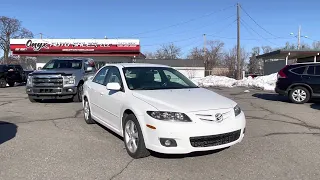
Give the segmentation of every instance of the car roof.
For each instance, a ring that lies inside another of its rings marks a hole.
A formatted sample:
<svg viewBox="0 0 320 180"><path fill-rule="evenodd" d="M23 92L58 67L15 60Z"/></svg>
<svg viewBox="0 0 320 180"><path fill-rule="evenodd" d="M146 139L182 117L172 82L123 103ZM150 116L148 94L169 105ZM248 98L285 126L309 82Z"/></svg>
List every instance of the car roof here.
<svg viewBox="0 0 320 180"><path fill-rule="evenodd" d="M170 67L170 66L158 64L141 63L140 63L112 63L108 64L105 64L105 66L109 66L111 65L119 67L117 68L132 67Z"/></svg>
<svg viewBox="0 0 320 180"><path fill-rule="evenodd" d="M290 64L293 66L306 65L311 65L318 64L316 65L320 64L320 62L306 62L302 63L298 63Z"/></svg>

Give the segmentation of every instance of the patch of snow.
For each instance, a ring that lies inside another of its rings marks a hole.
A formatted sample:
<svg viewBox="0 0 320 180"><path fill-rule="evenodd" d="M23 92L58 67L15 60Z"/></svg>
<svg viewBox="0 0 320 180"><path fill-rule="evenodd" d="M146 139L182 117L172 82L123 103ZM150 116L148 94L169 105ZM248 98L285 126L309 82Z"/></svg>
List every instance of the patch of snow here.
<svg viewBox="0 0 320 180"><path fill-rule="evenodd" d="M246 93L247 93L251 92L248 90L243 91Z"/></svg>
<svg viewBox="0 0 320 180"><path fill-rule="evenodd" d="M192 79L198 86L207 87L235 87L245 87L270 91L274 91L276 82L277 80L277 72L273 74L264 76L255 77L257 78L248 77L241 80L235 80L235 79L222 76L209 76L202 78Z"/></svg>
<svg viewBox="0 0 320 180"><path fill-rule="evenodd" d="M206 77L194 80L193 81L197 83L198 86L207 87L233 87L233 84L237 81L234 79L223 76L206 76Z"/></svg>

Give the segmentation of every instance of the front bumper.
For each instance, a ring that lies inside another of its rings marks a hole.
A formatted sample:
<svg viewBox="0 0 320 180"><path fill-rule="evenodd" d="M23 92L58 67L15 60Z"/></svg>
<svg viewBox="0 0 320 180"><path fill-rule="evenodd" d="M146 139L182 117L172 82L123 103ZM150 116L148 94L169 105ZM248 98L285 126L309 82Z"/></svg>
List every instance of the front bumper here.
<svg viewBox="0 0 320 180"><path fill-rule="evenodd" d="M157 129L153 129L146 127L146 124L142 127L144 130L144 138L147 149L157 152L167 154L187 154L193 152L202 151L206 151L225 148L241 142L244 136L245 129L246 123L245 117L242 111L241 114L231 120L227 120L226 122L221 122L221 123L205 121L199 121L187 123L169 122L152 119L151 117L147 116L142 116L138 118L146 118L146 123L155 127ZM161 144L160 138L174 139L177 145L176 147L167 147ZM240 134L238 136L236 131Z"/></svg>
<svg viewBox="0 0 320 180"><path fill-rule="evenodd" d="M26 93L30 96L31 96L35 99L68 99L73 97L77 92L77 87L72 87L74 86L60 88L54 87L28 87L27 85L26 89Z"/></svg>

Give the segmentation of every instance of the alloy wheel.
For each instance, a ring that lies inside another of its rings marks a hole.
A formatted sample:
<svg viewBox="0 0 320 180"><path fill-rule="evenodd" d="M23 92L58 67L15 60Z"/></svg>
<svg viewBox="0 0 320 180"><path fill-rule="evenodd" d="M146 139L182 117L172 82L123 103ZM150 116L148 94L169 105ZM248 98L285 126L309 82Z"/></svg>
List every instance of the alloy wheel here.
<svg viewBox="0 0 320 180"><path fill-rule="evenodd" d="M137 150L138 149L139 137L136 125L135 124L132 120L128 120L126 123L125 128L125 142L127 147L131 153L135 153Z"/></svg>
<svg viewBox="0 0 320 180"><path fill-rule="evenodd" d="M297 89L292 93L292 97L295 101L300 102L304 101L307 97L307 93L303 90L301 89Z"/></svg>

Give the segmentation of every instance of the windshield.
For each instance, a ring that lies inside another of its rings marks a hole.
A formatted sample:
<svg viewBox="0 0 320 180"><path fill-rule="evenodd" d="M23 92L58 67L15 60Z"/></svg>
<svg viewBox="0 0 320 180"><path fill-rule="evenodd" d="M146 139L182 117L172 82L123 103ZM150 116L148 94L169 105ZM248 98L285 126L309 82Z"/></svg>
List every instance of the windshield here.
<svg viewBox="0 0 320 180"><path fill-rule="evenodd" d="M168 89L177 89L194 88L198 88L198 86L196 85L190 80L178 71L172 68L160 67L128 67L123 69L123 70L127 84L129 89L134 90L145 90Z"/></svg>
<svg viewBox="0 0 320 180"><path fill-rule="evenodd" d="M81 69L82 67L82 61L80 60L63 60L55 59L50 61L42 68L45 69Z"/></svg>

